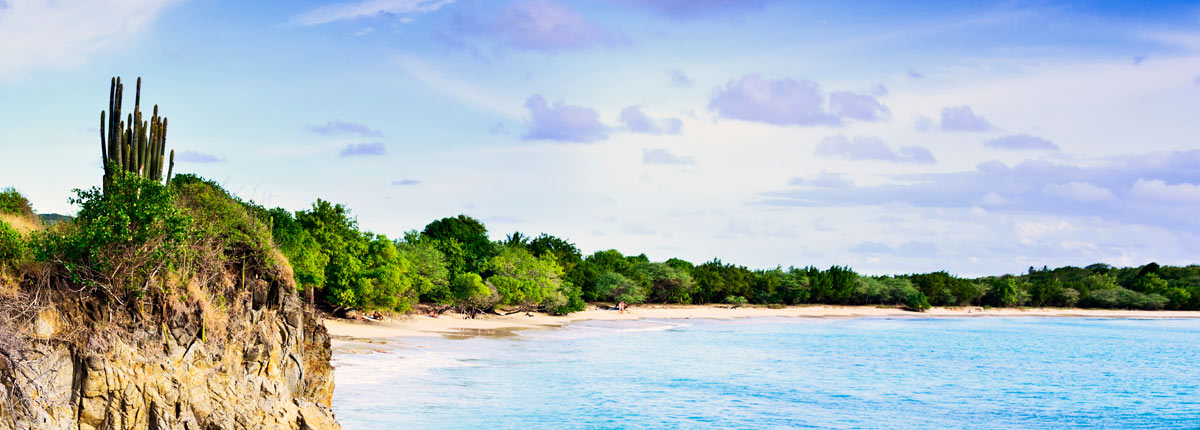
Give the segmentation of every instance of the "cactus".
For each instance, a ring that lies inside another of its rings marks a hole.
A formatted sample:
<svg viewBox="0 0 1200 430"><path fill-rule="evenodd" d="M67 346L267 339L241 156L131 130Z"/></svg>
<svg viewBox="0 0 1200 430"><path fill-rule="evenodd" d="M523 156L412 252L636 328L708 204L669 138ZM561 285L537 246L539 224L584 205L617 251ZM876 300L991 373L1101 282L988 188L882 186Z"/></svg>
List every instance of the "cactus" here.
<svg viewBox="0 0 1200 430"><path fill-rule="evenodd" d="M101 112L101 123L100 127L102 158L104 169L104 185L110 184L114 169L121 169L151 180L164 180L163 174L167 118L159 116L158 108L156 104L149 119L145 119L140 109L141 89L141 77L137 79L135 90L135 101L133 113L126 113L122 121L123 84L118 76L111 79L108 110ZM169 170L173 168L175 151L171 150ZM165 179L169 185L170 170Z"/></svg>

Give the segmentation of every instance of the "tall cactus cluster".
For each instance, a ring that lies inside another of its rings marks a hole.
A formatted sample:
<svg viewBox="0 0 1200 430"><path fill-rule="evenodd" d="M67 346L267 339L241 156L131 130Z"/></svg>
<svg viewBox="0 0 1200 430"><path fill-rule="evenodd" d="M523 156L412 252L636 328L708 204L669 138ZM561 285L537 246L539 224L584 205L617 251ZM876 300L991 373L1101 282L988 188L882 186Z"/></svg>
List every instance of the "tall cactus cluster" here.
<svg viewBox="0 0 1200 430"><path fill-rule="evenodd" d="M169 163L165 182L169 183L174 163L174 150L171 151L169 159L164 160L167 126L167 118L159 116L157 104L153 107L153 112L149 120L145 120L140 109L140 97L141 77L137 81L133 114L127 114L125 120L121 119L123 99L123 85L119 77L115 77L111 80L108 114L106 119L106 111L102 111L100 128L102 157L105 172L104 184L109 184L115 169L121 169L151 180L163 180L164 161Z"/></svg>

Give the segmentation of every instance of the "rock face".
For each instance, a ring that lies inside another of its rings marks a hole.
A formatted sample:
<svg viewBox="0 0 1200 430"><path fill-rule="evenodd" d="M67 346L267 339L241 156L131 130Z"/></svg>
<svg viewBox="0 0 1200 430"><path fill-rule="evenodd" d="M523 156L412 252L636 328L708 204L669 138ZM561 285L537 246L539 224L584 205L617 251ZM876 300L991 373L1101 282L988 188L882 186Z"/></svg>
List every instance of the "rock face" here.
<svg viewBox="0 0 1200 430"><path fill-rule="evenodd" d="M163 324L160 333L145 333L142 339L109 339L104 348L80 347L58 339L71 328L70 319L53 308L41 311L28 329L32 340L20 359L2 361L20 363L12 368L1 364L0 429L155 429L339 429L329 405L334 387L329 337L319 320L305 311L294 293L274 295L274 303L257 297L248 301L236 327L227 327L228 338L222 342L206 339L203 330L192 332ZM103 349L94 354L87 349Z"/></svg>

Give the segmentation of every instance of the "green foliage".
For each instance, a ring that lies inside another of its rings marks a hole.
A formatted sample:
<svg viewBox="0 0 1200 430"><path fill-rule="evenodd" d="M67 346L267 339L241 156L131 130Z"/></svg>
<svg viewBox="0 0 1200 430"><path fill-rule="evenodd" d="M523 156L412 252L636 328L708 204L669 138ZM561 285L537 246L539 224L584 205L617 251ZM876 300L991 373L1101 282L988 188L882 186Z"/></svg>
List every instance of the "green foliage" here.
<svg viewBox="0 0 1200 430"><path fill-rule="evenodd" d="M0 190L0 213L30 217L35 217L34 213L28 200L14 188L10 187Z"/></svg>
<svg viewBox="0 0 1200 430"><path fill-rule="evenodd" d="M460 306L478 309L490 309L497 304L500 298L494 288L484 283L480 275L473 273L464 273L453 276L450 286L451 290L455 299L455 303Z"/></svg>
<svg viewBox="0 0 1200 430"><path fill-rule="evenodd" d="M904 303L909 296L919 292L907 277L871 277L863 276L858 278L858 285L854 294L854 304L862 305L871 304L885 304L898 305Z"/></svg>
<svg viewBox="0 0 1200 430"><path fill-rule="evenodd" d="M579 249L573 244L563 239L561 239L544 233L529 241L527 248L529 252L538 257L549 255L553 256L555 261L563 268L564 272L571 270L582 261L582 255Z"/></svg>
<svg viewBox="0 0 1200 430"><path fill-rule="evenodd" d="M904 304L909 309L918 312L924 312L930 309L931 307L926 295L919 291L912 291L904 299Z"/></svg>
<svg viewBox="0 0 1200 430"><path fill-rule="evenodd" d="M459 215L452 218L444 218L434 221L427 225L422 233L422 237L432 242L436 248L446 256L449 270L452 275L468 272L477 273L486 273L488 262L498 251L487 235L487 230L483 223L476 219L465 215Z"/></svg>
<svg viewBox="0 0 1200 430"><path fill-rule="evenodd" d="M561 294L547 299L543 304L547 312L557 315L565 315L574 312L582 311L586 308L586 304L582 297L582 293L580 288L569 281L565 281L561 289L559 290Z"/></svg>
<svg viewBox="0 0 1200 430"><path fill-rule="evenodd" d="M1118 284L1116 276L1111 272L1104 274L1092 274L1083 281L1088 294L1080 299L1080 305L1090 307L1136 309L1144 309L1151 310L1165 308L1171 300L1155 292L1146 293L1132 290L1122 287ZM1161 280L1150 279L1143 281L1151 285L1140 285L1143 287L1154 286L1158 288L1166 288L1159 285ZM1146 273L1142 278L1154 275L1153 273Z"/></svg>
<svg viewBox="0 0 1200 430"><path fill-rule="evenodd" d="M318 200L311 210L291 214L281 209L260 212L268 220L276 243L293 264L300 287L323 291L322 299L334 307L407 309L417 300L481 311L499 305L562 314L584 309L585 300L670 303L749 303L776 305L809 303L903 305L917 309L932 305L1033 306L1087 306L1150 309L1200 309L1200 266L1166 267L1152 264L1138 268L1116 268L1101 264L1084 267L1032 268L1025 275L964 279L942 272L896 276L862 276L844 266L753 270L716 259L699 265L675 258L653 263L645 254L627 256L616 250L598 251L585 257L573 243L545 233L533 238L517 231L498 243L489 241L484 223L464 215L432 221L422 232L410 231L400 240L385 244L384 237L362 232L345 207Z"/></svg>
<svg viewBox="0 0 1200 430"><path fill-rule="evenodd" d="M385 236L360 231L357 222L345 207L318 198L310 210L297 212L293 227L285 210L273 210L270 217L280 223L274 228L282 235L276 241L295 244L281 247L288 249L305 264L301 282L322 292L326 302L336 308L351 308L365 310L385 310L401 312L409 310L417 300L420 292L413 274L414 268L393 242Z"/></svg>
<svg viewBox="0 0 1200 430"><path fill-rule="evenodd" d="M646 293L645 288L620 273L612 272L606 272L597 279L596 284L597 292L602 299L614 302L625 302L629 304L635 304L644 303L646 299Z"/></svg>
<svg viewBox="0 0 1200 430"><path fill-rule="evenodd" d="M454 298L449 287L450 276L442 253L426 242L397 241L396 246L401 256L408 261L411 266L411 283L416 290L421 301L448 304L452 303Z"/></svg>
<svg viewBox="0 0 1200 430"><path fill-rule="evenodd" d="M271 232L276 245L287 258L292 266L298 289L302 291L319 288L325 284L325 272L329 259L328 255L322 252L321 244L297 221L291 212L281 208L276 208L269 211L268 215L271 222Z"/></svg>
<svg viewBox="0 0 1200 430"><path fill-rule="evenodd" d="M648 301L658 303L679 303L686 304L692 302L692 296L697 290L697 285L688 270L663 263L640 263L634 269L641 273L642 277L649 280Z"/></svg>
<svg viewBox="0 0 1200 430"><path fill-rule="evenodd" d="M7 262L17 261L23 259L27 252L27 245L21 234L5 222L0 219L0 265Z"/></svg>
<svg viewBox="0 0 1200 430"><path fill-rule="evenodd" d="M171 186L174 191L180 206L188 211L193 221L192 229L202 238L218 241L218 248L224 250L227 257L249 258L266 266L273 266L283 263L275 260L272 254L274 242L270 228L257 215L260 211L265 214L265 210L255 205L245 202L226 191L215 182L192 175L179 175L172 180Z"/></svg>
<svg viewBox="0 0 1200 430"><path fill-rule="evenodd" d="M495 274L488 279L495 287L500 297L499 304L517 306L526 309L535 308L550 297L555 307L562 306L566 300L566 295L561 291L563 282L562 278L563 272L560 266L556 263L552 254L548 254L538 259L522 247L506 247L503 251L492 259L489 264L489 270Z"/></svg>
<svg viewBox="0 0 1200 430"><path fill-rule="evenodd" d="M727 296L723 301L723 303L730 304L734 307L742 306L747 304L748 302L746 298L741 296Z"/></svg>
<svg viewBox="0 0 1200 430"><path fill-rule="evenodd" d="M912 275L911 279L913 283L928 299L932 304L940 306L959 306L972 304L981 298L981 289L971 281L955 277L943 271L933 273Z"/></svg>
<svg viewBox="0 0 1200 430"><path fill-rule="evenodd" d="M748 269L743 266L722 263L718 258L695 267L692 271L692 275L698 286L698 301L709 303L721 302L725 298L731 296L752 296L751 291L754 274Z"/></svg>
<svg viewBox="0 0 1200 430"><path fill-rule="evenodd" d="M174 197L163 184L125 172L117 172L112 177L106 193L98 188L75 190L77 196L70 201L81 208L73 228L53 229L36 237L34 248L38 260L57 262L70 273L74 282L95 285L111 285L136 292L141 291L154 274L180 261L186 240L191 236L193 219L175 204Z"/></svg>
<svg viewBox="0 0 1200 430"><path fill-rule="evenodd" d="M1015 278L1008 278L1002 285L998 292L998 299L1001 306L1008 307L1016 306L1019 302L1019 289L1028 284L1021 282Z"/></svg>
<svg viewBox="0 0 1200 430"><path fill-rule="evenodd" d="M836 304L848 304L852 302L852 296L858 285L858 275L848 267L834 266L824 272L812 266L805 269L805 276L810 280L810 301L815 303Z"/></svg>

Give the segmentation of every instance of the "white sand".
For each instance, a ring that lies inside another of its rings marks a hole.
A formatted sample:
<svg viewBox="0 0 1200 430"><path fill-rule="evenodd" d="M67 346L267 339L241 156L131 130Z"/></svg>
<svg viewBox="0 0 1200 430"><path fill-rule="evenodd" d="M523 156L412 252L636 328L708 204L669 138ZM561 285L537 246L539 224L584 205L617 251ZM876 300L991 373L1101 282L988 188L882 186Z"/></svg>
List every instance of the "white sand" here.
<svg viewBox="0 0 1200 430"><path fill-rule="evenodd" d="M625 314L604 310L589 310L565 316L553 316L542 314L527 316L523 313L504 316L487 315L474 319L467 319L458 314L446 313L437 318L414 314L377 322L336 319L325 319L325 325L331 335L342 338L368 339L415 336L490 334L511 330L557 327L579 320L633 320L645 318L670 319L704 318L715 319L758 317L977 317L996 316L1130 318L1200 318L1200 311L1143 311L1043 308L1021 308L985 309L977 307L947 308L934 308L924 313L917 313L895 308L863 306L802 306L773 309L762 307L744 307L734 309L718 306L649 305L630 308Z"/></svg>

